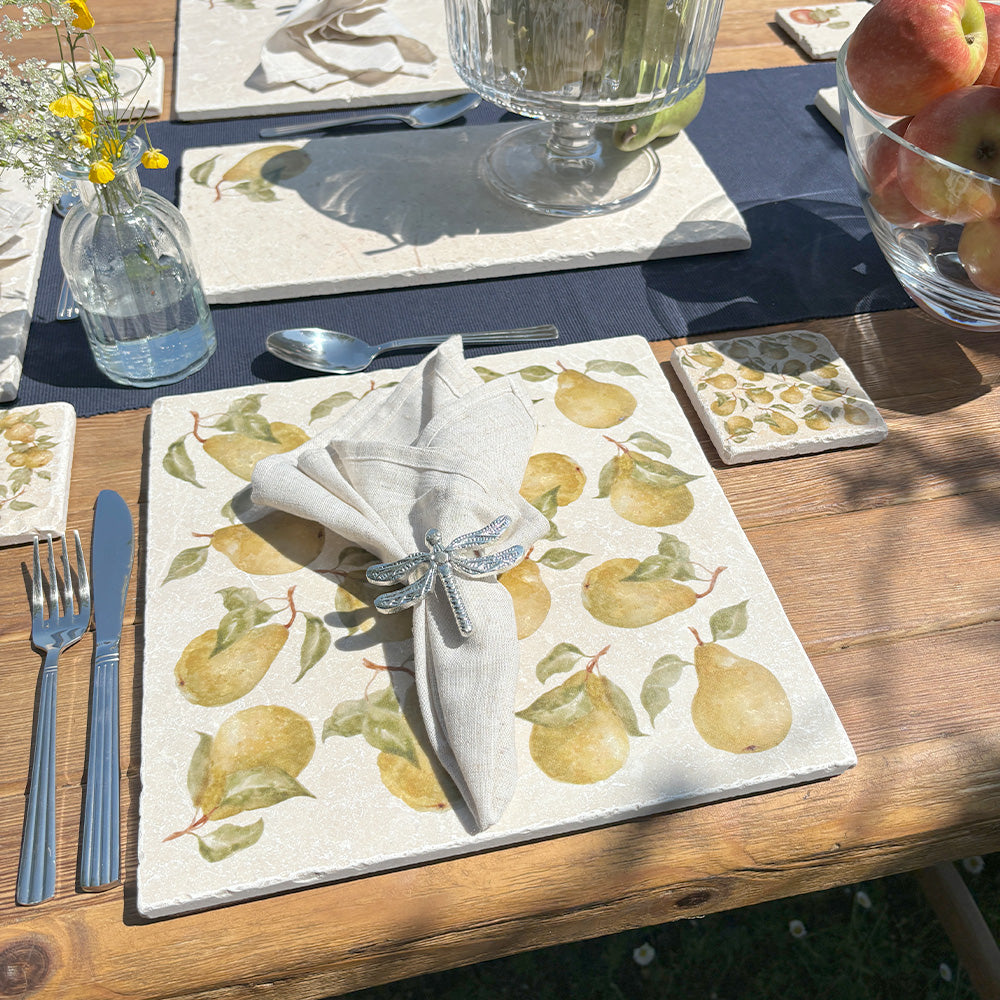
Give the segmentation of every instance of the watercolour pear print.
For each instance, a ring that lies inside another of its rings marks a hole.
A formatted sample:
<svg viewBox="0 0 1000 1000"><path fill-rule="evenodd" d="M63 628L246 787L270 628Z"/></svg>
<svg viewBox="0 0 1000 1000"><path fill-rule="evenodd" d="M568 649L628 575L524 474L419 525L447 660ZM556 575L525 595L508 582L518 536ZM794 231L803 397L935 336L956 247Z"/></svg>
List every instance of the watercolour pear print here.
<svg viewBox="0 0 1000 1000"><path fill-rule="evenodd" d="M590 825L836 774L856 762L850 743L649 347L637 337L488 356L469 366L483 379L512 378L525 386L538 429L519 493L548 519L548 533L489 586L513 607L520 656L511 712L518 776L514 798L495 826L473 834L465 804L434 755L422 718L413 663L412 613L379 614L366 572L377 558L326 527L253 505L247 482L259 458L325 439L356 400L398 383L401 372L310 379L281 385L161 398L152 414L139 875L140 912L163 915L514 842ZM748 352L735 385L718 378L712 391L748 399L729 416L755 413L745 389L766 382L758 353ZM719 353L695 361L702 381L724 374Z"/></svg>

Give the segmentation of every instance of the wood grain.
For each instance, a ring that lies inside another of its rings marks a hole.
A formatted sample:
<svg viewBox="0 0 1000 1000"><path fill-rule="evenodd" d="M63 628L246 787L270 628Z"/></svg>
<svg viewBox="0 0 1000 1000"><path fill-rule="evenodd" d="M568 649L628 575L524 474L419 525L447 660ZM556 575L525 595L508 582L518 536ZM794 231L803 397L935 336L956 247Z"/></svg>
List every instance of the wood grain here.
<svg viewBox="0 0 1000 1000"><path fill-rule="evenodd" d="M858 752L859 766L835 779L155 922L142 921L133 907L140 737L139 722L144 553L140 545L122 645L122 788L125 886L95 896L74 891L92 636L67 652L60 672L57 747L59 848L56 898L40 907L20 908L13 903L39 658L29 647L24 545L0 551L0 652L5 693L0 711L0 998L308 1000L529 949L834 886L1000 849L1000 682L994 665L1000 641L1000 592L995 584L1000 545L1000 340L953 332L910 310L818 320L807 325L830 338L878 404L891 430L882 445L726 468L687 408L706 454L771 579ZM89 545L90 514L99 489L116 488L132 506L142 539L145 520L144 444L147 410L82 419L78 427L69 518ZM773 9L753 0L728 0L712 71L795 64L806 61L773 24ZM174 0L93 0L102 40L128 47L149 40L166 59L168 96L172 87ZM667 363L674 344L666 340L653 348L687 407ZM30 39L14 47L14 54L54 55Z"/></svg>

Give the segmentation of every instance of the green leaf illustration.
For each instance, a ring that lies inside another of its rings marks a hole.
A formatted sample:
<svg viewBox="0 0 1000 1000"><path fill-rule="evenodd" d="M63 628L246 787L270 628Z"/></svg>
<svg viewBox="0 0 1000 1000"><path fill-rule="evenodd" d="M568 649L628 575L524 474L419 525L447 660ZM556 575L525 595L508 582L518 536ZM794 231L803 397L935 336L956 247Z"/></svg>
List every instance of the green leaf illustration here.
<svg viewBox="0 0 1000 1000"><path fill-rule="evenodd" d="M737 604L721 609L713 614L710 619L710 631L715 642L736 637L744 632L748 624L747 599Z"/></svg>
<svg viewBox="0 0 1000 1000"><path fill-rule="evenodd" d="M177 554L172 561L167 574L160 586L168 582L193 575L204 566L207 560L209 545L205 545L186 549Z"/></svg>
<svg viewBox="0 0 1000 1000"><path fill-rule="evenodd" d="M228 611L236 611L257 605L261 601L253 589L249 587L226 587L216 592L222 596L223 604Z"/></svg>
<svg viewBox="0 0 1000 1000"><path fill-rule="evenodd" d="M269 807L293 797L315 797L294 778L281 768L269 764L255 768L233 772L226 777L223 797L217 808L221 810L245 811Z"/></svg>
<svg viewBox="0 0 1000 1000"><path fill-rule="evenodd" d="M264 821L262 817L255 822L246 826L228 823L222 825L210 833L197 836L200 854L207 862L214 863L220 861L239 851L251 846L259 840L264 828Z"/></svg>
<svg viewBox="0 0 1000 1000"><path fill-rule="evenodd" d="M518 373L523 380L530 382L542 382L556 375L556 372L542 365L535 365L519 370Z"/></svg>
<svg viewBox="0 0 1000 1000"><path fill-rule="evenodd" d="M185 437L180 438L169 445L162 461L162 466L167 473L181 480L189 483L199 488L204 488L202 484L197 480L195 468L187 452L185 444Z"/></svg>
<svg viewBox="0 0 1000 1000"><path fill-rule="evenodd" d="M669 705L671 700L670 689L681 677L684 666L690 664L673 654L668 654L656 660L644 682L640 695L640 702L647 713L652 726L659 713Z"/></svg>
<svg viewBox="0 0 1000 1000"><path fill-rule="evenodd" d="M662 441L649 433L640 431L632 434L628 437L627 442L632 444L634 448L646 452L653 452L661 455L665 458L670 458L672 451L670 445Z"/></svg>
<svg viewBox="0 0 1000 1000"><path fill-rule="evenodd" d="M569 672L582 659L587 655L570 643L558 643L536 666L536 676L541 683L545 683L550 677L556 674Z"/></svg>
<svg viewBox="0 0 1000 1000"><path fill-rule="evenodd" d="M328 718L324 721L322 733L322 742L330 736L352 737L361 734L364 718L367 712L367 703L363 698L339 703Z"/></svg>
<svg viewBox="0 0 1000 1000"><path fill-rule="evenodd" d="M208 182L219 154L216 154L209 159L198 164L191 169L189 173L190 178L197 184L204 186L209 186Z"/></svg>
<svg viewBox="0 0 1000 1000"><path fill-rule="evenodd" d="M547 518L552 521L558 510L558 505L557 500L559 487L556 486L532 500L531 503L535 508Z"/></svg>
<svg viewBox="0 0 1000 1000"><path fill-rule="evenodd" d="M556 688L541 695L528 707L515 713L517 717L538 725L553 728L564 728L589 714L595 707L586 691L586 672L573 684L565 683Z"/></svg>
<svg viewBox="0 0 1000 1000"><path fill-rule="evenodd" d="M538 563L557 570L563 570L571 568L592 554L560 547L550 549L537 560Z"/></svg>
<svg viewBox="0 0 1000 1000"><path fill-rule="evenodd" d="M671 488L682 485L702 477L698 475L688 474L671 465L645 458L640 455L633 454L633 466L630 474L632 478L641 483L660 488Z"/></svg>
<svg viewBox="0 0 1000 1000"><path fill-rule="evenodd" d="M646 377L644 373L635 366L625 362L609 360L595 360L587 361L585 368L585 372L610 373L625 377L632 376L637 376Z"/></svg>
<svg viewBox="0 0 1000 1000"><path fill-rule="evenodd" d="M207 734L198 732L199 742L194 752L187 774L187 788L193 804L197 807L208 781L208 765L213 738Z"/></svg>
<svg viewBox="0 0 1000 1000"><path fill-rule="evenodd" d="M35 503L21 500L13 500L9 503L8 508L13 511L22 511L31 509L37 506Z"/></svg>
<svg viewBox="0 0 1000 1000"><path fill-rule="evenodd" d="M319 419L325 418L335 409L343 406L357 399L354 393L347 391L341 391L325 399L314 405L310 412L309 422L311 423Z"/></svg>
<svg viewBox="0 0 1000 1000"><path fill-rule="evenodd" d="M503 377L502 373L495 372L484 367L478 366L473 366L474 370L485 383Z"/></svg>
<svg viewBox="0 0 1000 1000"><path fill-rule="evenodd" d="M254 439L278 443L278 439L274 436L269 421L260 414L242 414L232 418L231 423L233 431Z"/></svg>
<svg viewBox="0 0 1000 1000"><path fill-rule="evenodd" d="M623 724L628 734L634 737L646 735L639 729L637 717L630 700L624 690L605 677L604 679L607 687L612 708Z"/></svg>
<svg viewBox="0 0 1000 1000"><path fill-rule="evenodd" d="M373 699L368 704L368 709L362 722L362 734L368 743L378 750L402 757L418 767L415 741L409 726L399 710L394 711L378 706Z"/></svg>
<svg viewBox="0 0 1000 1000"><path fill-rule="evenodd" d="M321 618L309 613L303 612L306 623L305 634L300 655L300 671L295 681L301 680L309 670L319 662L329 649L331 642L331 635Z"/></svg>
<svg viewBox="0 0 1000 1000"><path fill-rule="evenodd" d="M251 487L247 486L240 490L227 501L220 510L220 514L225 517L232 523L243 519L245 515L255 508L251 498Z"/></svg>

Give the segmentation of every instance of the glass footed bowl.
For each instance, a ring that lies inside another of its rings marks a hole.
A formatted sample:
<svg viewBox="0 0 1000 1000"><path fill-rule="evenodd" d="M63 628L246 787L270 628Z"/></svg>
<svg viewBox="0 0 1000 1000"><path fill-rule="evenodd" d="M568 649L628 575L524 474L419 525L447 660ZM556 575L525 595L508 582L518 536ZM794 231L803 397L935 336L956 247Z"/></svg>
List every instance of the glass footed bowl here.
<svg viewBox="0 0 1000 1000"><path fill-rule="evenodd" d="M486 181L499 193L538 213L561 216L595 215L624 208L646 195L658 178L660 161L649 147L625 153L615 147L610 130L598 127L651 114L690 95L704 78L710 62L723 0L507 0L445 0L450 56L458 74L468 87L503 108L540 121L510 129L488 149L480 166Z"/></svg>
<svg viewBox="0 0 1000 1000"><path fill-rule="evenodd" d="M846 45L841 49L837 62L839 102L849 162L860 192L863 209L880 249L906 292L922 310L937 320L969 331L1000 332L1000 296L979 286L1000 286L1000 220L990 221L1000 210L1000 181L958 166L910 144L893 128L903 131L907 120L877 114L861 101L851 84L845 67ZM908 158L911 177L915 168L940 194L916 207L903 192L896 173L901 158ZM993 237L989 230L997 234L995 253L983 248ZM992 256L997 274L991 278L986 260Z"/></svg>

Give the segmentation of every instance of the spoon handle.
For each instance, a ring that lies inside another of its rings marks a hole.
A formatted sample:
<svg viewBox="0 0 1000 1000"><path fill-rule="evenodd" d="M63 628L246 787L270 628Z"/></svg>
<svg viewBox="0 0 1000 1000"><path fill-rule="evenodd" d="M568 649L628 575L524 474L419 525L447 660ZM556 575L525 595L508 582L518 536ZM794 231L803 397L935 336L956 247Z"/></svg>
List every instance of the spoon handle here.
<svg viewBox="0 0 1000 1000"><path fill-rule="evenodd" d="M535 327L459 334L462 338L464 345L536 342L558 339L558 329L550 324ZM455 334L447 334L434 334L418 337L395 340L377 346L376 353L441 344Z"/></svg>
<svg viewBox="0 0 1000 1000"><path fill-rule="evenodd" d="M265 138L301 134L317 131L326 131L338 127L378 121L408 121L404 115L390 113L375 113L345 118L325 119L307 124L295 123L287 125L261 129L259 133L260 138Z"/></svg>

